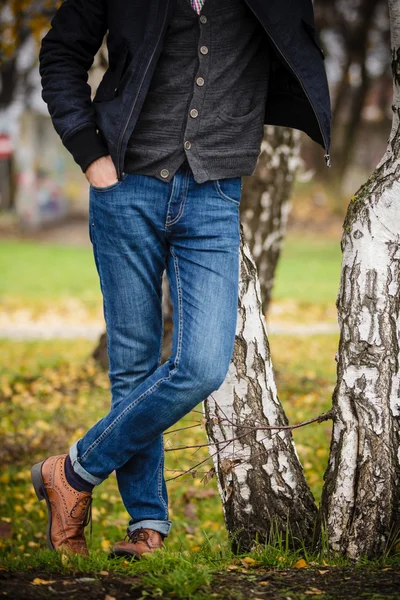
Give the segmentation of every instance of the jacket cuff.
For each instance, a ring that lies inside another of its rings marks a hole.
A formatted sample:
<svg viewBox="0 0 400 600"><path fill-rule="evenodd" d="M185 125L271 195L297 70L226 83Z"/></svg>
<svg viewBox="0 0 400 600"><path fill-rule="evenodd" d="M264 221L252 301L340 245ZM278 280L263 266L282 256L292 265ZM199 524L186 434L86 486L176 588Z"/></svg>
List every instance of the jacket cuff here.
<svg viewBox="0 0 400 600"><path fill-rule="evenodd" d="M89 125L89 126L81 129L63 141L63 144L72 155L75 161L81 168L84 173L89 165L95 160L103 156L109 155L109 151L95 125Z"/></svg>

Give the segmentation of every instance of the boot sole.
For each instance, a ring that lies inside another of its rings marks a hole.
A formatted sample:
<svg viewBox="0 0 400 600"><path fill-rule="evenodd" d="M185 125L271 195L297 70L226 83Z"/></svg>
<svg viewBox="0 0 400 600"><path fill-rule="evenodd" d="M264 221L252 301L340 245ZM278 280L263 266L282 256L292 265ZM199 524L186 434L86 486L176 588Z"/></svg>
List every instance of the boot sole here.
<svg viewBox="0 0 400 600"><path fill-rule="evenodd" d="M108 557L109 559L122 558L128 559L126 558L132 559L136 561L141 560L141 556L139 554L122 550L113 550L113 549L109 552Z"/></svg>
<svg viewBox="0 0 400 600"><path fill-rule="evenodd" d="M50 501L47 494L43 480L42 471L42 466L45 462L43 461L34 465L31 470L31 478L34 489L39 501L45 500L46 502L48 513L48 522L47 526L46 539L48 547L53 551L56 551L51 540L51 531L52 521L51 506Z"/></svg>

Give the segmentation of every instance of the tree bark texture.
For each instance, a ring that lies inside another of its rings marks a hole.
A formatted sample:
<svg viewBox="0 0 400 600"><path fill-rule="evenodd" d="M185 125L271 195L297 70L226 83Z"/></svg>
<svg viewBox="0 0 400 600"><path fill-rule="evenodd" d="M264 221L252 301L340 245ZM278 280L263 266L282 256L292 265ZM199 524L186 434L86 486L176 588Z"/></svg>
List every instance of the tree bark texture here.
<svg viewBox="0 0 400 600"><path fill-rule="evenodd" d="M207 399L204 404L207 431L227 527L235 550L248 551L257 539L260 543L276 540L276 534L288 534L293 546L297 546L299 538L307 544L311 540L317 510L296 451L291 432L287 430L262 431L255 428L287 425L288 421L278 398L274 379L264 316L261 309L261 295L256 266L242 232L240 280L238 303L238 317L234 352L227 376L222 386Z"/></svg>
<svg viewBox="0 0 400 600"><path fill-rule="evenodd" d="M389 549L400 529L400 375L399 370L400 348L399 338L400 322L400 31L400 2L391 0L389 4L391 20L394 86L394 120L387 151L373 174L352 199L345 221L342 242L343 253L341 283L337 302L339 323L341 332L338 357L337 382L333 398L334 418L330 457L326 473L321 505L321 523L326 528L330 549L358 560L361 556L376 557Z"/></svg>
<svg viewBox="0 0 400 600"><path fill-rule="evenodd" d="M256 169L252 176L244 178L242 198L240 203L241 219L245 235L257 267L261 289L262 307L264 315L270 303L276 268L285 236L287 221L290 210L290 199L296 172L300 162L299 153L299 131L281 127L266 126Z"/></svg>

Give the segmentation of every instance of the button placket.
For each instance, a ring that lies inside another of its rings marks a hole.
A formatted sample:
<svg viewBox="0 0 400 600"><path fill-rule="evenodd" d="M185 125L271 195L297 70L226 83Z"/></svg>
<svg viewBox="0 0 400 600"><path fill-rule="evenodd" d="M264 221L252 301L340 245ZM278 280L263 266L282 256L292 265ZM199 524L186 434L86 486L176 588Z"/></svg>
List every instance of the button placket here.
<svg viewBox="0 0 400 600"><path fill-rule="evenodd" d="M204 104L206 91L206 84L210 59L209 53L210 41L210 31L209 24L205 26L208 22L208 18L204 15L200 15L199 22L199 27L198 50L199 51L198 68L193 84L193 94L189 105L189 109L184 136L184 148L188 156L193 156L194 151L197 160L201 160L196 151L196 139L200 126L202 110Z"/></svg>

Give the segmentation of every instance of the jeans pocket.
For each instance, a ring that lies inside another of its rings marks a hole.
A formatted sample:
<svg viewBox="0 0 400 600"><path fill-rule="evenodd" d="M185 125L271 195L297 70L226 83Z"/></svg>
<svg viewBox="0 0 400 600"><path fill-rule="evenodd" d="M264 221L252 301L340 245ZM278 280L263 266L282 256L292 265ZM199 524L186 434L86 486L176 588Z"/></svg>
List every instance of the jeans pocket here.
<svg viewBox="0 0 400 600"><path fill-rule="evenodd" d="M242 177L235 177L233 178L219 179L214 181L214 186L218 194L221 198L237 205L241 204L240 203L242 191Z"/></svg>
<svg viewBox="0 0 400 600"><path fill-rule="evenodd" d="M109 186L100 187L94 186L91 184L90 185L91 188L94 192L99 193L111 191L120 186L125 180L128 174L124 173L122 175L122 179L118 180L114 183L109 185Z"/></svg>

